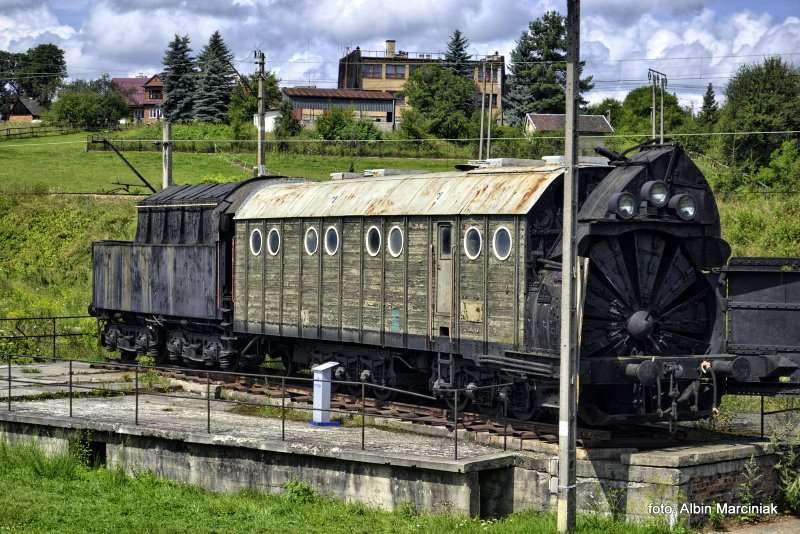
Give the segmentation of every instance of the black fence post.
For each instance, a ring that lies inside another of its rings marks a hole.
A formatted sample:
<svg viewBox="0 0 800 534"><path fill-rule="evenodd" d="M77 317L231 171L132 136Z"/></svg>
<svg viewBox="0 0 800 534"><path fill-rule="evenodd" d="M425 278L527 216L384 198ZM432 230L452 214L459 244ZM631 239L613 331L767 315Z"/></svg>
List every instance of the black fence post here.
<svg viewBox="0 0 800 534"><path fill-rule="evenodd" d="M55 316L52 320L52 356L54 360L56 357L56 334L57 336L56 327L56 319Z"/></svg>
<svg viewBox="0 0 800 534"><path fill-rule="evenodd" d="M206 385L207 407L207 433L211 434L211 408L210 385L210 377L208 372L206 372Z"/></svg>
<svg viewBox="0 0 800 534"><path fill-rule="evenodd" d="M762 394L760 397L760 433L762 440L764 437L764 397Z"/></svg>
<svg viewBox="0 0 800 534"><path fill-rule="evenodd" d="M69 383L68 387L69 407L69 417L72 418L73 416L73 362L71 358L69 361Z"/></svg>
<svg viewBox="0 0 800 534"><path fill-rule="evenodd" d="M12 393L11 376L11 354L7 354L7 372L8 384L7 401L8 411L11 411L11 397Z"/></svg>
<svg viewBox="0 0 800 534"><path fill-rule="evenodd" d="M458 406L458 392L457 388L454 392L454 459L458 460Z"/></svg>
<svg viewBox="0 0 800 534"><path fill-rule="evenodd" d="M365 384L362 380L361 386L362 384L361 399L361 450L365 450Z"/></svg>
<svg viewBox="0 0 800 534"><path fill-rule="evenodd" d="M135 369L135 425L139 425L139 368L138 363Z"/></svg>
<svg viewBox="0 0 800 534"><path fill-rule="evenodd" d="M285 377L282 377L282 381L281 388L282 392L281 397L281 437L282 441L285 441L285 402L286 392L285 381Z"/></svg>

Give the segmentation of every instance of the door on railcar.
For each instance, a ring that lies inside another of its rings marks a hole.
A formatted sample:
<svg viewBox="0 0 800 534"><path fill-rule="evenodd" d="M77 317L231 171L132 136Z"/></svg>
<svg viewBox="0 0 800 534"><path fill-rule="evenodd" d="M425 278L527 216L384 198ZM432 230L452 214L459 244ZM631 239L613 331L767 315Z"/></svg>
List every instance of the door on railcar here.
<svg viewBox="0 0 800 534"><path fill-rule="evenodd" d="M452 220L445 221L435 221L435 232L433 256L433 270L435 278L435 296L433 310L432 330L431 334L434 342L435 349L441 351L450 351L452 330L454 271L453 267L454 247L454 230L455 226Z"/></svg>

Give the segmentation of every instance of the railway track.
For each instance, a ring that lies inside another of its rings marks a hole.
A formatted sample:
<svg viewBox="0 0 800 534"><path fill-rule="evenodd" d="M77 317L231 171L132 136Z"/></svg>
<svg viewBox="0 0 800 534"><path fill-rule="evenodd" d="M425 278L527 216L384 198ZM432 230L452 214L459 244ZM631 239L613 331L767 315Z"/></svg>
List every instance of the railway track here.
<svg viewBox="0 0 800 534"><path fill-rule="evenodd" d="M177 367L157 369L158 374L165 378L205 385L208 377L220 398L222 389L245 394L280 399L285 392L287 407L305 404L309 410L312 405L312 387L286 383L284 388L279 379L260 378L256 375L234 377L226 373ZM333 392L330 409L356 414L363 410L366 417L381 418L452 431L454 426L453 411L444 407L399 400L383 401L366 395L363 408L361 396L340 392ZM627 425L623 427L597 428L579 426L577 434L578 445L587 448L632 447L643 448L663 446L670 443L685 443L691 439L685 430L670 431L667 427L652 425ZM471 433L486 433L500 438L504 444L508 440L522 448L522 443L529 440L555 445L558 441L558 424L542 421L523 421L484 414L467 410L458 412L458 429ZM112 362L93 364L93 367L118 371L130 371L130 366Z"/></svg>

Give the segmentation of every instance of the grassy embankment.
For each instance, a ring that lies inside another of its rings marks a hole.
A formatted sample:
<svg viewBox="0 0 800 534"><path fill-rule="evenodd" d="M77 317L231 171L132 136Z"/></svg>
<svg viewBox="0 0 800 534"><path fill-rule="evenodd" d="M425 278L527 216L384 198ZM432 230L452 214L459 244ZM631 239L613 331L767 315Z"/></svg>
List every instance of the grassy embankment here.
<svg viewBox="0 0 800 534"><path fill-rule="evenodd" d="M303 532L340 533L409 532L444 533L461 532L546 533L555 532L555 522L552 514L520 513L499 520L483 521L452 514L418 514L409 506L404 506L400 512L390 513L360 504L348 504L316 495L307 485L291 482L279 496L250 491L220 494L160 479L146 472L131 478L114 469L87 467L88 453L78 444L74 444L71 453L48 457L32 444L12 446L0 442L0 530L12 532ZM671 532L662 524L632 525L601 517L583 515L578 518L578 534L654 534Z"/></svg>

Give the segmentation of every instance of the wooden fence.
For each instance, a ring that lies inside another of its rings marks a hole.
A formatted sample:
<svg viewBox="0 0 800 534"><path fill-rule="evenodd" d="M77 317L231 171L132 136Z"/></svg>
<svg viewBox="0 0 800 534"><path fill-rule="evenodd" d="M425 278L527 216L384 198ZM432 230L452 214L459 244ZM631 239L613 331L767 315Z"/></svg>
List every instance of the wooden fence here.
<svg viewBox="0 0 800 534"><path fill-rule="evenodd" d="M15 139L19 139L50 136L63 135L79 132L81 129L70 127L40 126L32 126L28 127L14 127L0 128L0 140Z"/></svg>

